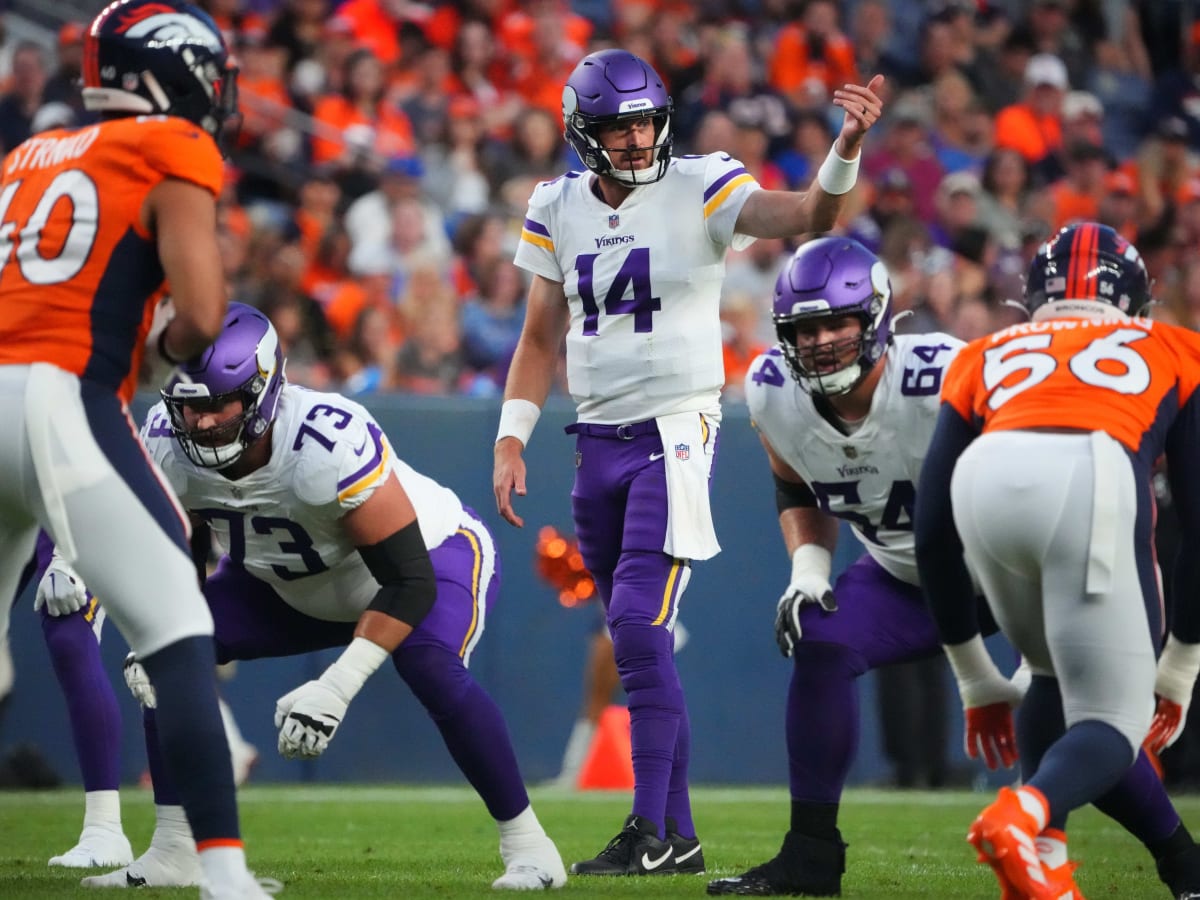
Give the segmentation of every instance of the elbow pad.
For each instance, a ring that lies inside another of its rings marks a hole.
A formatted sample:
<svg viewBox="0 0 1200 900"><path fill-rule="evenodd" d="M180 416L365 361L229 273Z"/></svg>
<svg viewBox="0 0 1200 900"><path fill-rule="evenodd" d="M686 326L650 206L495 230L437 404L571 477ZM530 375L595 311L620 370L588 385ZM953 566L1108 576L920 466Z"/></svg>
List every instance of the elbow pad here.
<svg viewBox="0 0 1200 900"><path fill-rule="evenodd" d="M782 479L777 475L773 473L777 510L781 514L787 509L801 507L814 508L818 505L815 495L807 484L794 482Z"/></svg>
<svg viewBox="0 0 1200 900"><path fill-rule="evenodd" d="M435 572L416 520L376 544L357 548L371 573L381 585L368 608L385 614L416 628L433 607L437 594Z"/></svg>

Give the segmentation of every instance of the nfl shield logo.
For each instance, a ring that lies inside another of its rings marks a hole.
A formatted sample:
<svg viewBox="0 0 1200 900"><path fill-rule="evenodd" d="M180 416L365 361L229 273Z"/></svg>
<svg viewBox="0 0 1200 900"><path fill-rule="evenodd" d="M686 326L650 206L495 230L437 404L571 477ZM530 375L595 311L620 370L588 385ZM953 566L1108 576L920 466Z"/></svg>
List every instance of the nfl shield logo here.
<svg viewBox="0 0 1200 900"><path fill-rule="evenodd" d="M686 461L690 458L690 448L688 444L684 443L679 443L674 446L675 457L679 460Z"/></svg>
<svg viewBox="0 0 1200 900"><path fill-rule="evenodd" d="M620 219L619 214L610 214L608 218L608 225L610 229L615 229L619 227L620 223Z"/></svg>
<svg viewBox="0 0 1200 900"><path fill-rule="evenodd" d="M844 453L847 458L854 459L857 457L857 451L855 447L851 446L844 446L843 449Z"/></svg>

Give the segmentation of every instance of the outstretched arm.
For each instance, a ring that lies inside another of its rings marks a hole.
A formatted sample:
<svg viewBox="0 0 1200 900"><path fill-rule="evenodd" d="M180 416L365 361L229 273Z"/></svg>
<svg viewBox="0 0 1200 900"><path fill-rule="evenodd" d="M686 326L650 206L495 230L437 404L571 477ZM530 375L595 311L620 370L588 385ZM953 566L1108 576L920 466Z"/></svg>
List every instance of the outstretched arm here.
<svg viewBox="0 0 1200 900"><path fill-rule="evenodd" d="M808 232L825 232L833 228L844 205L847 193L855 186L859 166L861 145L867 131L882 115L883 103L878 94L884 83L883 75L875 75L866 86L848 84L834 93L834 105L841 107L845 113L841 130L812 184L803 192L761 190L753 193L742 207L735 229L739 233L761 238L785 238Z"/></svg>

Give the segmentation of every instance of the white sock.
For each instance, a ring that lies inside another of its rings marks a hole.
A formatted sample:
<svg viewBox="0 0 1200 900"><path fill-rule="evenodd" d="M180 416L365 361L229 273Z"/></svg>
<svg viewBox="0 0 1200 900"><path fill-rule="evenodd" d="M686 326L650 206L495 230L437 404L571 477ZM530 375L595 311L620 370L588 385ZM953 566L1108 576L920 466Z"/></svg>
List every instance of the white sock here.
<svg viewBox="0 0 1200 900"><path fill-rule="evenodd" d="M240 846L223 846L210 847L200 852L200 861L204 878L210 885L228 885L238 883L248 876L244 849Z"/></svg>
<svg viewBox="0 0 1200 900"><path fill-rule="evenodd" d="M101 827L120 832L122 831L119 791L115 790L101 790L85 792L85 815L82 828L95 827Z"/></svg>
<svg viewBox="0 0 1200 900"><path fill-rule="evenodd" d="M530 804L522 812L512 819L497 822L502 841L518 839L527 836L543 836L545 832Z"/></svg>
<svg viewBox="0 0 1200 900"><path fill-rule="evenodd" d="M184 842L194 847L194 842L191 829L182 806L178 805L156 805L156 823L151 842L151 846Z"/></svg>

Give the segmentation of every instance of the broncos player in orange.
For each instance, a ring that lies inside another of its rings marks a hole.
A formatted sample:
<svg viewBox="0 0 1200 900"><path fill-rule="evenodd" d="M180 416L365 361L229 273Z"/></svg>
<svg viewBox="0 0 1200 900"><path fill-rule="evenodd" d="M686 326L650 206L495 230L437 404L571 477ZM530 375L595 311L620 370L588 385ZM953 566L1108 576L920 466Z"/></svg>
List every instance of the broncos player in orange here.
<svg viewBox="0 0 1200 900"><path fill-rule="evenodd" d="M1069 811L1100 798L1128 773L1151 726L1155 690L1176 702L1174 711L1160 701L1161 719L1178 712L1178 685L1185 683L1188 696L1200 665L1200 608L1181 603L1156 677L1155 660L1162 632L1162 611L1152 547L1151 468L1163 453L1179 508L1182 547L1200 538L1200 473L1194 465L1200 442L1200 334L1137 316L1150 301L1147 271L1137 250L1108 226L1084 223L1065 228L1040 248L1031 266L1024 298L1032 320L977 340L959 352L944 381L940 418L923 467L915 514L918 569L969 718L988 718L995 739L1021 750L1024 785L1015 791L1005 787L969 828L968 840L993 869L1006 897L1058 900L1038 859L1035 839L1049 827L1061 828ZM982 645L974 607L956 601L970 585L967 564L979 578L998 624L1028 662L1034 676L1014 728L1007 705L992 702L1005 682ZM1176 597L1193 597L1200 586L1200 567L1193 552L1175 560ZM1163 870L1176 864L1156 851L1160 874L1178 897L1197 898L1194 886L1179 890ZM1183 840L1179 827L1162 841ZM1157 720L1152 735L1173 726Z"/></svg>
<svg viewBox="0 0 1200 900"><path fill-rule="evenodd" d="M95 16L85 38L82 100L102 121L80 129L42 132L8 153L0 180L0 418L6 423L0 441L0 550L0 596L10 596L41 525L52 536L60 555L105 597L106 610L166 697L159 731L167 764L177 777L203 868L202 898L255 898L267 896L246 868L230 765L214 685L213 624L190 561L187 519L148 458L127 409L145 353L162 366L193 358L218 335L227 303L216 241L215 202L223 169L216 139L236 108L236 71L217 26L202 9L172 0L116 0ZM174 301L174 317L153 315L168 290ZM0 610L0 633L7 631L7 606Z"/></svg>

